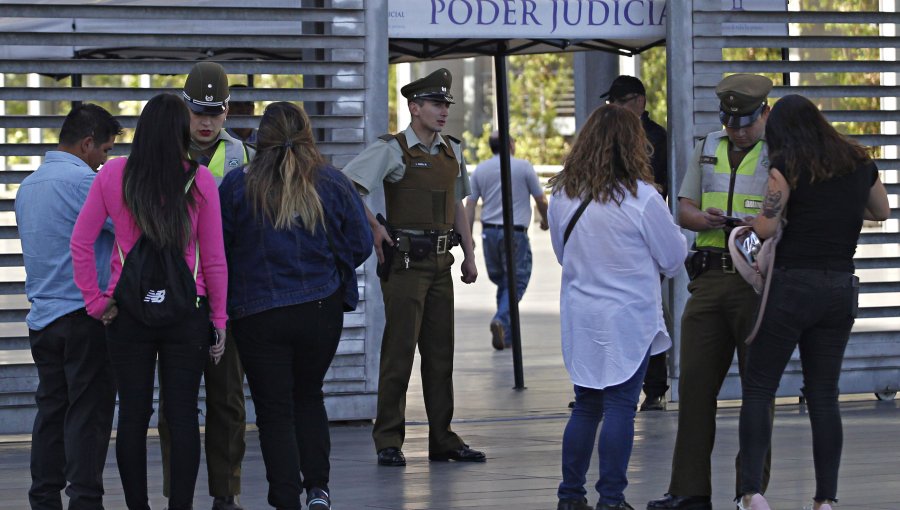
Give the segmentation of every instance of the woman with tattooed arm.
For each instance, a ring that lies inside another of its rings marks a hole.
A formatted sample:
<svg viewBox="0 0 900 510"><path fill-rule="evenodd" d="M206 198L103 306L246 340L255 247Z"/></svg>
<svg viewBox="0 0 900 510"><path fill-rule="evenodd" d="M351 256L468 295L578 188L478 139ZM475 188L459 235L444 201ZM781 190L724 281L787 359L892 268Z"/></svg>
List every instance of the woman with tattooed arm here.
<svg viewBox="0 0 900 510"><path fill-rule="evenodd" d="M781 219L787 219L782 238L777 247L771 288L760 331L748 349L743 386L743 402L740 415L741 493L738 504L741 509L770 510L763 496L759 494L764 461L772 437L769 407L794 348L799 344L804 390L812 429L814 466L817 479L813 510L831 510L835 501L842 444L842 426L838 404L840 367L857 311L859 280L854 274L853 258L863 220L885 220L890 211L886 190L866 149L836 131L808 98L790 94L778 101L772 109L765 131L772 162L763 210L753 222L753 228L762 239L774 235Z"/></svg>

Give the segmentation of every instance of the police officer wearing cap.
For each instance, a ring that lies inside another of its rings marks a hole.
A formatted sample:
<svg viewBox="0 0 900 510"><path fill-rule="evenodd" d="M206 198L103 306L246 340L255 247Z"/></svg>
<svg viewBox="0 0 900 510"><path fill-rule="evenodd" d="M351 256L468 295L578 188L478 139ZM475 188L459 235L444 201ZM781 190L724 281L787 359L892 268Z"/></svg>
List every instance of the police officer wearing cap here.
<svg viewBox="0 0 900 510"><path fill-rule="evenodd" d="M381 350L377 411L373 434L379 465L402 466L407 463L403 453L406 393L417 346L420 353L423 391L429 423L429 460L485 462L484 453L468 447L450 428L454 408L452 378L454 343L454 310L451 266L454 260L448 249L459 239L464 256L461 268L463 283L473 283L477 276L471 233L461 201L469 194L469 180L459 141L451 136L441 136L453 98L450 93L451 75L446 69L440 69L405 86L400 91L407 101L412 123L404 132L383 136L349 163L343 171L364 195L383 191L386 205L386 225L382 224L367 206L366 212L374 237L374 246L381 268L385 321Z"/></svg>
<svg viewBox="0 0 900 510"><path fill-rule="evenodd" d="M230 135L223 127L229 110L230 94L227 76L223 67L215 62L199 62L192 69L185 82L182 95L191 113L191 137L190 156L201 164L208 167L219 183L227 172L244 165L253 157L253 151L238 139Z"/></svg>
<svg viewBox="0 0 900 510"><path fill-rule="evenodd" d="M218 365L208 360L204 373L205 401L205 454L207 463L209 495L213 497L212 510L242 510L238 499L241 489L241 466L245 451L246 416L243 385L244 375L237 349L229 330L225 340L225 351ZM191 158L208 167L219 184L226 173L246 164L254 153L243 143L227 134L223 128L229 108L230 93L227 76L222 66L213 62L199 62L193 67L185 81L182 96L190 112ZM163 459L163 493L169 497L169 437L168 426L161 411L159 417L159 429Z"/></svg>
<svg viewBox="0 0 900 510"><path fill-rule="evenodd" d="M691 294L683 312L680 351L679 421L668 493L663 498L648 502L647 509L711 510L711 454L714 443L717 397L736 351L741 367L746 353L745 338L751 327L758 300L752 288L735 270L726 247L727 231L759 212L766 189L769 167L768 151L763 137L769 110L766 99L774 84L766 77L749 74L737 74L724 78L715 89L720 101L720 120L726 129L709 134L697 143L679 193L679 223L683 227L696 232L695 249L686 262L691 280L688 289ZM769 462L767 458L762 490L768 483Z"/></svg>

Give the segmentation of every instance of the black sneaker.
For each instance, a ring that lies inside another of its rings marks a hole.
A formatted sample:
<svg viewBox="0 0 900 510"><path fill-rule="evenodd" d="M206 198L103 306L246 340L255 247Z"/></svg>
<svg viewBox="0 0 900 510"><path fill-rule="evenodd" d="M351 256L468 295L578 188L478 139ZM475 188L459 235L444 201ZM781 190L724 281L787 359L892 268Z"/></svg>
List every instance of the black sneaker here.
<svg viewBox="0 0 900 510"><path fill-rule="evenodd" d="M640 407L640 411L666 411L666 403L665 395L659 395L661 396L649 397L645 398L643 402Z"/></svg>
<svg viewBox="0 0 900 510"><path fill-rule="evenodd" d="M307 490L307 504L308 510L331 510L331 504L328 492L320 488L315 487Z"/></svg>

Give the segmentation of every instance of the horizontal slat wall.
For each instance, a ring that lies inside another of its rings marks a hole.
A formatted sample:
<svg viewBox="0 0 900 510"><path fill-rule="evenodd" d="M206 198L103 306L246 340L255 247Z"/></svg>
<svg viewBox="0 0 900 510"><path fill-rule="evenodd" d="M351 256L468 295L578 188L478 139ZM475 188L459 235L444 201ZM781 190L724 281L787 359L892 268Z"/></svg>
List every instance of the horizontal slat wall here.
<svg viewBox="0 0 900 510"><path fill-rule="evenodd" d="M334 165L341 167L364 148L367 134L372 131L366 111L368 72L366 48L381 43L373 39L387 34L368 31L365 0L259 0L247 3L229 0L198 2L198 7L168 0L159 0L157 5L77 5L63 1L59 4L0 3L4 19L16 18L23 22L38 19L72 20L75 26L103 26L103 32L56 32L0 31L0 47L12 48L34 46L49 47L57 52L53 59L0 58L0 73L63 75L186 75L199 57L221 63L236 83L235 75L302 76L302 88L252 87L232 89L232 101L291 101L303 103L312 121L320 150ZM13 212L15 186L0 195L0 433L30 431L33 412L33 395L37 380L30 354L24 318L30 306L24 296L24 269ZM326 378L326 401L331 419L340 420L373 418L377 371L372 370L375 338L370 323L366 264L357 271L362 300L358 309L345 315L345 327L338 353ZM157 94L179 89L127 87L0 86L0 101L36 101L41 112L48 112L50 101L121 102L145 101ZM38 128L56 132L64 118L57 114L0 115L0 130ZM9 143L0 138L0 156L40 156L56 147L54 137L44 143ZM35 168L17 168L0 172L0 184L15 185ZM256 127L261 111L254 117L229 116L226 126ZM114 155L127 155L131 144L127 137L115 145ZM85 58L59 58L58 52L77 47ZM137 116L124 114L118 118L127 129L135 127ZM203 29L203 33L178 29L185 22ZM294 28L266 31L266 26ZM98 50L91 46L117 48ZM252 419L252 401L247 404Z"/></svg>
<svg viewBox="0 0 900 510"><path fill-rule="evenodd" d="M684 93L688 98L688 114L675 121L680 125L674 129L695 138L721 128L718 118L718 101L713 90L721 78L732 73L824 73L818 76L841 73L900 73L895 51L900 45L896 31L873 35L849 37L825 34L824 24L900 24L900 14L883 10L867 12L818 12L800 7L800 11L778 12L724 10L722 0L690 0L677 16L675 36L687 34L681 48L690 48L692 82ZM900 159L896 156L900 138L895 128L900 116L896 104L900 91L895 77L888 76L879 85L829 85L795 86L777 80L772 99L796 92L818 102L844 98L893 98L892 106L869 109L825 109L824 114L833 122L862 122L893 126L877 133L848 132L861 143L879 149L882 155L877 161L894 207L889 221L864 226L856 259L857 272L862 282L859 316L846 352L841 387L843 393L893 392L900 388L900 281L900 238L898 202ZM775 60L723 61L723 48L812 49L881 49L881 58L838 60L822 57L815 60ZM744 26L755 23L782 24L802 23L817 29L814 35L793 35L771 36L760 30L758 35L729 36L722 33L725 22ZM796 351L779 388L780 396L799 395L803 379ZM740 398L740 388L735 364L719 398Z"/></svg>

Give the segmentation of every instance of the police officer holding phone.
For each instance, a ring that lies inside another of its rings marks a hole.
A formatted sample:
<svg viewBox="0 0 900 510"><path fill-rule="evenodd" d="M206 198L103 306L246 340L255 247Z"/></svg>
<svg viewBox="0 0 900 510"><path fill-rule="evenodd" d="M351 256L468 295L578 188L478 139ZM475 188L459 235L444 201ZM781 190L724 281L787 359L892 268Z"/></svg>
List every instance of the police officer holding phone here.
<svg viewBox="0 0 900 510"><path fill-rule="evenodd" d="M724 78L715 89L720 102L720 120L726 129L709 134L697 143L678 196L678 218L681 226L697 233L694 251L687 262L691 280L688 289L691 295L687 302L682 319L680 354L679 421L669 489L663 498L648 502L647 509L711 510L711 455L715 437L716 400L736 350L741 366L747 349L744 340L751 327L758 299L753 289L735 270L726 245L727 231L759 212L766 189L769 167L768 149L763 138L769 109L766 99L774 84L767 77L749 74L737 74ZM768 460L762 485L764 490L768 481Z"/></svg>

